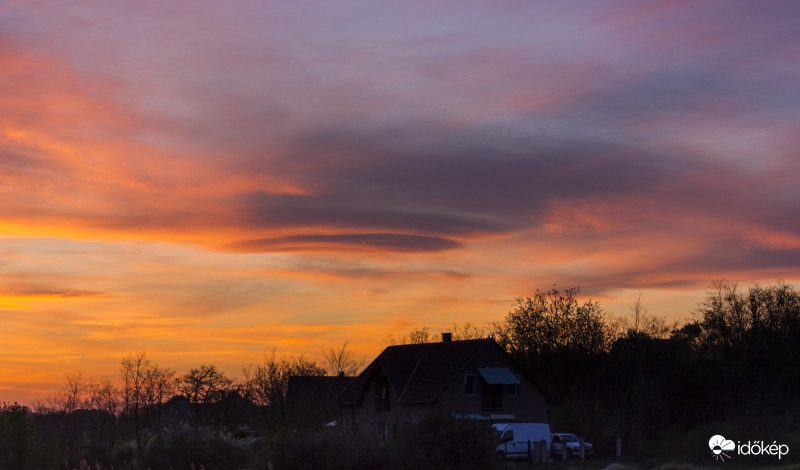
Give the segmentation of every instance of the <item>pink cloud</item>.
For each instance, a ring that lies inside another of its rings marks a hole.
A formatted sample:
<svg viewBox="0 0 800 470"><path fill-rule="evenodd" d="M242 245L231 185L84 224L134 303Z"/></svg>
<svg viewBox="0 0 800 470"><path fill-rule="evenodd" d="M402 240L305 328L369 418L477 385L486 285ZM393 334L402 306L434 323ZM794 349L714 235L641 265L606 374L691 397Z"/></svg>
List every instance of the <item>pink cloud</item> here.
<svg viewBox="0 0 800 470"><path fill-rule="evenodd" d="M2 5L0 35L0 195L2 314L17 319L11 326L16 342L0 352L18 393L52 387L63 367L115 372L120 357L139 348L175 367L220 358L235 372L237 359L257 359L274 344L294 354L353 336L361 351L373 351L384 333L403 333L412 325L468 320L478 324L502 318L514 297L555 284L584 286L586 295L619 301L636 289L678 296L684 311L693 307L684 297L721 275L745 281L775 277L798 279L797 138L797 34L792 7L700 2L616 3L581 5L467 3L294 5L217 4L198 2L78 5L47 3Z"/></svg>

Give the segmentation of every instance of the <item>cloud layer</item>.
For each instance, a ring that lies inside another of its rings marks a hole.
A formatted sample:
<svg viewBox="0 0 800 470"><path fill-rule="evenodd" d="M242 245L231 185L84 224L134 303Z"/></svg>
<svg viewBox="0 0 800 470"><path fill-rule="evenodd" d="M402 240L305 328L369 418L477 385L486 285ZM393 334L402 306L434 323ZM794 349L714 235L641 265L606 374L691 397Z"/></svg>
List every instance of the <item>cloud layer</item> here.
<svg viewBox="0 0 800 470"><path fill-rule="evenodd" d="M673 318L689 313L708 281L721 276L746 282L771 279L800 280L800 160L796 155L800 142L800 38L794 20L800 12L795 2L671 2L537 3L433 2L390 6L358 1L308 6L279 3L155 2L84 4L40 1L0 5L0 295L0 316L13 321L15 338L0 348L1 377L37 391L53 366L44 356L84 369L113 370L113 358L147 347L181 365L179 351L216 351L231 364L280 344L293 353L348 339L370 354L382 346L374 337L416 324L446 325L454 321L485 322L502 318L514 296L552 285L576 285L623 313L634 292L647 291ZM26 350L42 351L40 376L22 373L32 356ZM101 351L94 363L81 350Z"/></svg>

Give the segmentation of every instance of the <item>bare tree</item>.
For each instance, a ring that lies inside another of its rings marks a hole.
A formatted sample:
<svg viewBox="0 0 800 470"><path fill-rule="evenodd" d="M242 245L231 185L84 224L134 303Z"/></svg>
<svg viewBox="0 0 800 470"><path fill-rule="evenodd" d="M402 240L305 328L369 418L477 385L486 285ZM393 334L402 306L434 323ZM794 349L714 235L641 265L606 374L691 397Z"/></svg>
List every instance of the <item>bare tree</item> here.
<svg viewBox="0 0 800 470"><path fill-rule="evenodd" d="M118 426L118 418L121 411L121 400L120 391L111 378L104 376L97 382L91 381L88 385L88 404L91 409L101 411L102 413L92 415L92 423L95 434L94 441L102 444L107 452L111 452L116 442Z"/></svg>
<svg viewBox="0 0 800 470"><path fill-rule="evenodd" d="M388 334L383 341L391 346L398 345L431 343L438 341L439 337L431 333L429 326L424 326L411 329L407 335L398 338ZM455 321L449 331L452 335L452 340L458 340L481 339L494 336L494 328L491 326L480 326L474 325L468 322L461 326ZM449 330L441 330L441 333L447 332Z"/></svg>
<svg viewBox="0 0 800 470"><path fill-rule="evenodd" d="M143 461L144 449L147 439L146 433L147 417L147 411L145 407L145 378L151 362L146 358L146 354L143 350L134 355L130 354L121 361L121 366L123 413L132 420L133 424L138 456L140 464L143 468Z"/></svg>
<svg viewBox="0 0 800 470"><path fill-rule="evenodd" d="M480 326L474 325L468 322L460 326L458 323L454 322L452 326L453 340L460 340L481 339L490 337L493 333L492 328L488 326Z"/></svg>
<svg viewBox="0 0 800 470"><path fill-rule="evenodd" d="M230 390L233 380L227 377L213 365L201 364L199 368L193 368L187 373L177 379L176 383L179 392L193 403L207 403L219 400L223 394Z"/></svg>
<svg viewBox="0 0 800 470"><path fill-rule="evenodd" d="M245 395L256 403L262 405L279 406L284 403L288 386L289 377L302 375L319 376L325 375L325 369L319 366L315 362L307 360L302 356L294 359L279 359L273 349L271 354L265 355L264 364L242 369L245 379L242 387Z"/></svg>
<svg viewBox="0 0 800 470"><path fill-rule="evenodd" d="M177 371L167 368L162 368L156 365L154 365L147 369L145 377L145 403L149 406L156 406L161 405L174 395L176 388L175 375Z"/></svg>
<svg viewBox="0 0 800 470"><path fill-rule="evenodd" d="M766 286L753 285L746 291L739 290L737 284L723 280L718 280L713 282L707 291L705 300L698 308L703 333L702 338L704 344L710 351L723 354L727 358L770 360L781 358L780 351L796 347L800 336L800 296L791 285L782 282Z"/></svg>
<svg viewBox="0 0 800 470"><path fill-rule="evenodd" d="M62 409L62 402L60 397L56 394L52 394L43 398L37 399L33 401L32 406L33 411L37 414L41 415L54 413L61 409Z"/></svg>
<svg viewBox="0 0 800 470"><path fill-rule="evenodd" d="M361 371L366 363L364 359L357 359L353 351L348 348L349 341L345 341L339 348L335 349L332 347L327 351L322 352L325 362L326 369L329 375L337 375L342 374L346 376L355 376Z"/></svg>
<svg viewBox="0 0 800 470"><path fill-rule="evenodd" d="M175 372L169 369L163 369L154 364L146 357L146 353L144 351L131 354L122 360L120 372L122 380L122 411L133 423L139 463L143 468L143 461L144 449L153 436L149 426L153 414L169 393Z"/></svg>
<svg viewBox="0 0 800 470"><path fill-rule="evenodd" d="M630 307L630 315L626 317L619 317L611 325L616 337L639 338L646 338L663 339L669 337L671 332L677 328L678 322L668 325L663 317L650 314L641 301L642 294L641 291Z"/></svg>
<svg viewBox="0 0 800 470"><path fill-rule="evenodd" d="M430 332L430 328L426 326L423 326L412 330L406 335L397 339L391 334L386 336L384 340L387 344L392 345L420 344L433 342L434 338Z"/></svg>
<svg viewBox="0 0 800 470"><path fill-rule="evenodd" d="M111 378L102 376L99 383L91 382L88 387L90 408L94 409L101 410L112 416L117 416L121 410L121 405L120 392Z"/></svg>
<svg viewBox="0 0 800 470"><path fill-rule="evenodd" d="M84 407L84 396L87 391L87 384L80 371L71 376L67 375L66 378L66 384L60 395L61 407L66 413L72 413L75 411Z"/></svg>
<svg viewBox="0 0 800 470"><path fill-rule="evenodd" d="M423 325L423 327L413 330L409 333L408 338L408 344L419 344L433 342L433 338L429 331L429 327Z"/></svg>

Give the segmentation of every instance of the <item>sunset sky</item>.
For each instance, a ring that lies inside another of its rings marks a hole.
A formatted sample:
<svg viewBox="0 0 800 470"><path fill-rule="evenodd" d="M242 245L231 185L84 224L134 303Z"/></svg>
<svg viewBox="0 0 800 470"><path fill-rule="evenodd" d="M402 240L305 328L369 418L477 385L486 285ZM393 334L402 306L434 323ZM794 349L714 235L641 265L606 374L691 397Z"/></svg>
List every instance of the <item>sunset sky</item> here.
<svg viewBox="0 0 800 470"><path fill-rule="evenodd" d="M211 362L233 375L268 352L319 358L322 350L345 342L369 360L385 346L384 338L427 324L435 334L454 322L483 324L504 319L516 296L530 295L537 289L578 286L612 315L624 315L640 292L647 311L675 320L689 317L711 281L723 277L746 286L754 282L800 281L800 1L678 1L312 1L0 1L0 401L30 401L63 386L65 374L117 375L121 358L142 350L157 364L182 371Z"/></svg>

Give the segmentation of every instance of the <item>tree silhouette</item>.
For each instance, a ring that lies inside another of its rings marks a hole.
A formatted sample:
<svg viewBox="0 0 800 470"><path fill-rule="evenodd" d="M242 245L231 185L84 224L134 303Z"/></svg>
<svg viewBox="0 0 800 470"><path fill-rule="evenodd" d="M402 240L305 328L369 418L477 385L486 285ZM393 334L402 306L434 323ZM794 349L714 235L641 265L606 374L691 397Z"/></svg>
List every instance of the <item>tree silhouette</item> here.
<svg viewBox="0 0 800 470"><path fill-rule="evenodd" d="M611 329L605 321L605 315L598 303L588 300L581 304L577 301L578 287L562 290L555 288L547 291L537 290L532 298L517 298L513 309L506 318L505 323L496 324L496 335L499 342L544 385L553 398L564 399L577 375L588 371L590 363L600 354L608 350L612 339Z"/></svg>
<svg viewBox="0 0 800 470"><path fill-rule="evenodd" d="M154 435L149 428L151 420L159 405L163 404L172 389L173 379L175 372L170 369L163 369L154 364L146 357L146 353L142 351L135 354L130 354L121 361L120 373L122 380L122 394L123 414L132 421L134 430L137 454L140 466L144 469L144 449Z"/></svg>
<svg viewBox="0 0 800 470"><path fill-rule="evenodd" d="M218 401L231 387L234 381L227 377L213 365L201 364L199 368L194 368L176 380L178 392L187 398L192 403L208 403L214 401Z"/></svg>
<svg viewBox="0 0 800 470"><path fill-rule="evenodd" d="M723 280L717 280L712 283L706 294L706 298L699 308L704 344L720 358L760 362L782 361L784 354L794 355L800 343L800 296L791 285L780 283L763 287L759 285L752 285L746 292L739 290L737 284Z"/></svg>
<svg viewBox="0 0 800 470"><path fill-rule="evenodd" d="M322 352L325 362L326 370L329 375L337 375L342 374L346 376L355 376L363 369L366 363L364 359L357 359L354 352L348 348L349 341L345 341L340 347L335 349L332 347L327 351Z"/></svg>
<svg viewBox="0 0 800 470"><path fill-rule="evenodd" d="M243 395L259 405L269 405L278 407L284 404L290 376L308 375L313 376L320 376L325 375L325 369L319 366L315 362L307 360L302 356L292 359L279 359L273 349L271 354L265 355L264 364L243 368L244 379L242 389Z"/></svg>

